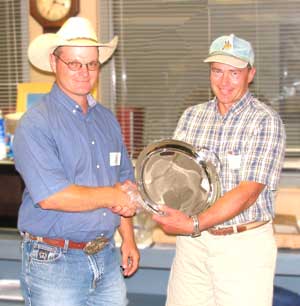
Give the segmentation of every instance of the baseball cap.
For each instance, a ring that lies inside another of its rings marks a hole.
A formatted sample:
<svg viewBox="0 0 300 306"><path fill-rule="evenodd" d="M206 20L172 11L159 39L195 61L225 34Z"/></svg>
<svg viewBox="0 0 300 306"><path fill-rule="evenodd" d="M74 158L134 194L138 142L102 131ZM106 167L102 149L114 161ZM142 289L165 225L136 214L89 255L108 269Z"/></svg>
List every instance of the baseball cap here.
<svg viewBox="0 0 300 306"><path fill-rule="evenodd" d="M240 38L233 34L229 34L231 35L222 36L214 40L211 45L209 51L209 56L203 61L208 63L212 62L216 62L230 65L237 68L245 68L249 63L251 67L254 65L254 52L250 42Z"/></svg>

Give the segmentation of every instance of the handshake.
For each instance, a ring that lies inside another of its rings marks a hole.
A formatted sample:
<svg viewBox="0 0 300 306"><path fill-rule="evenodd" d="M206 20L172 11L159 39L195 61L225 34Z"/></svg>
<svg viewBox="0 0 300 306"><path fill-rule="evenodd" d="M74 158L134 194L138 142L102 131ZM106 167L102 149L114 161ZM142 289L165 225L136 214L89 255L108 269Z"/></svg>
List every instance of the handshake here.
<svg viewBox="0 0 300 306"><path fill-rule="evenodd" d="M125 217L129 217L134 216L138 209L142 207L143 203L143 201L137 188L137 185L128 180L123 183L117 183L113 188L115 192L115 198L113 206L111 208L112 212L116 213Z"/></svg>

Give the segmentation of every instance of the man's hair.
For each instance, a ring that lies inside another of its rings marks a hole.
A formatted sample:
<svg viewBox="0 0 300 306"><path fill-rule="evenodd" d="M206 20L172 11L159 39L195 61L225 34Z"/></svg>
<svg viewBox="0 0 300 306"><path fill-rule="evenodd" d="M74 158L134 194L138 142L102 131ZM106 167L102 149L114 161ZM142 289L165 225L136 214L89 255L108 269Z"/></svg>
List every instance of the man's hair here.
<svg viewBox="0 0 300 306"><path fill-rule="evenodd" d="M65 47L63 46L58 46L52 53L52 54L57 56L61 56L63 52L62 47ZM99 48L97 48L98 53L99 55Z"/></svg>
<svg viewBox="0 0 300 306"><path fill-rule="evenodd" d="M62 50L60 45L59 47L58 47L53 51L53 55L60 56L62 54Z"/></svg>

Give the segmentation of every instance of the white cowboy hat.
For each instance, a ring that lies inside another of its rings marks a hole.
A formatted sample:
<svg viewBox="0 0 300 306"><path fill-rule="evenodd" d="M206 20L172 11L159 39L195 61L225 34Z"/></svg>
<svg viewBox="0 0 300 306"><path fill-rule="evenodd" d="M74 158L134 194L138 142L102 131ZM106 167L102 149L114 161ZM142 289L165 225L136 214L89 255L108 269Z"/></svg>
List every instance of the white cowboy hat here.
<svg viewBox="0 0 300 306"><path fill-rule="evenodd" d="M58 46L95 46L99 47L99 62L102 64L110 58L116 49L118 41L118 37L116 36L108 43L99 43L95 32L89 20L81 17L71 17L65 22L57 33L48 33L40 35L31 42L28 48L28 57L31 64L40 69L45 71L52 72L49 60L49 56Z"/></svg>

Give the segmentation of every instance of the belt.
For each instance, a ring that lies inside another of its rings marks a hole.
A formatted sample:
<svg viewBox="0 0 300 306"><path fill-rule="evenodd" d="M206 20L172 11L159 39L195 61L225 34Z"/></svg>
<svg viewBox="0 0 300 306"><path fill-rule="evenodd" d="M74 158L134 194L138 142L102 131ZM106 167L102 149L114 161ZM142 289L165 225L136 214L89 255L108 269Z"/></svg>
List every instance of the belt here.
<svg viewBox="0 0 300 306"><path fill-rule="evenodd" d="M235 225L227 227L219 228L210 228L207 230L210 234L215 235L229 235L237 233L239 233L259 227L269 222L270 221L257 221L253 222L245 224Z"/></svg>
<svg viewBox="0 0 300 306"><path fill-rule="evenodd" d="M42 242L49 245L57 247L63 248L66 246L71 249L79 249L83 250L86 254L91 255L92 255L102 250L109 241L110 240L105 237L99 237L91 241L87 242L77 242L70 240L58 239L35 236L34 236L28 233L25 233L25 237L31 240Z"/></svg>

